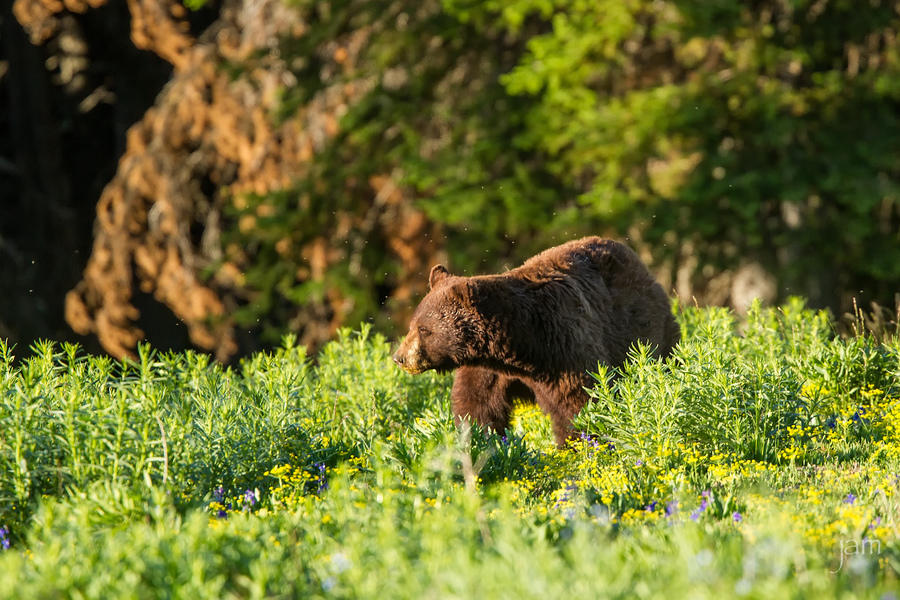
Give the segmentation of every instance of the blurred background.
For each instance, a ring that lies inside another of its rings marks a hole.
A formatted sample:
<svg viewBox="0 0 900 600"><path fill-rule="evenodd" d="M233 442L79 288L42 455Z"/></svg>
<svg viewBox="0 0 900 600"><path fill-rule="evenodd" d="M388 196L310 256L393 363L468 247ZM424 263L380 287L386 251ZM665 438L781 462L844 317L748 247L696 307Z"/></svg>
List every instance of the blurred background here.
<svg viewBox="0 0 900 600"><path fill-rule="evenodd" d="M92 350L127 356L141 339L165 349L198 348L226 361L277 342L288 331L315 349L340 326L370 321L387 334L401 333L436 261L463 275L511 268L543 248L589 233L627 240L680 301L729 305L743 312L755 296L772 303L797 294L840 315L856 302L894 307L900 282L900 2L872 0L689 1L681 0L335 0L17 0L3 3L0 31L0 336L25 347L38 337L79 341Z"/></svg>

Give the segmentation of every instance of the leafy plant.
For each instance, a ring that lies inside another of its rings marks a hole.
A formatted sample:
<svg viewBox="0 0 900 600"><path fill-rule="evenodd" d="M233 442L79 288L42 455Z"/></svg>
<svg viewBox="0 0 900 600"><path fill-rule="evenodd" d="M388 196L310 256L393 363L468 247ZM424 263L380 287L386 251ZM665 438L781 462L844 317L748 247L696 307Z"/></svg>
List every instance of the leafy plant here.
<svg viewBox="0 0 900 600"><path fill-rule="evenodd" d="M312 360L291 340L228 369L194 353L160 353L144 346L133 363L88 356L73 346L36 343L26 357L13 361L12 349L0 342L0 573L0 598L178 596L198 597L423 597L618 595L676 596L741 594L790 596L887 594L896 591L900 552L900 394L898 341L834 336L826 316L794 301L778 309L755 308L740 322L727 309L680 309L683 340L669 361L656 361L639 345L620 372L599 367L593 401L576 419L581 434L564 449L556 449L546 416L530 404L517 407L511 429L500 434L454 424L448 408L449 378L438 375L409 376L389 362L390 344L368 326L346 330Z"/></svg>

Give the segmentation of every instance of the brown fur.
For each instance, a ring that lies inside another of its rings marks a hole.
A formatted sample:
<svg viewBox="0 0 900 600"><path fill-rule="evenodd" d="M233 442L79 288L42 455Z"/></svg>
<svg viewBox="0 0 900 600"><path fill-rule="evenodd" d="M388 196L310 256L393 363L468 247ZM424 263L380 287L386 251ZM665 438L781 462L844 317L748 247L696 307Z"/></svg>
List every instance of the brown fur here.
<svg viewBox="0 0 900 600"><path fill-rule="evenodd" d="M548 249L505 274L470 277L454 277L441 264L433 268L430 277L431 290L417 308L411 320L409 332L393 357L406 370L415 374L429 369L448 370L458 368L452 394L453 413L458 420L467 416L481 424L502 432L508 425L513 397L533 400L551 416L556 440L561 446L572 433L571 421L589 399L583 387L592 385L588 372L596 369L598 361L617 368L625 361L629 349L638 339L655 346L658 357L667 357L680 336L665 293L633 251L619 242L591 236Z"/></svg>

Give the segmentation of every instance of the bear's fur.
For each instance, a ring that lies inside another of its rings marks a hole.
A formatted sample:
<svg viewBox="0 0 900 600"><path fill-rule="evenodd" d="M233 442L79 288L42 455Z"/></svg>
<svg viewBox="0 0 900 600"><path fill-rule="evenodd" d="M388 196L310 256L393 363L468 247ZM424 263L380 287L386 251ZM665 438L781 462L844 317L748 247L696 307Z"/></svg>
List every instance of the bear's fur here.
<svg viewBox="0 0 900 600"><path fill-rule="evenodd" d="M457 370L452 393L452 408L457 421L467 417L500 433L508 427L513 398L532 400L551 416L556 442L562 446L572 434L571 421L589 399L584 387L593 384L588 372L596 369L598 361L617 368L624 362L630 347L639 340L654 346L658 357L667 357L681 336L665 293L633 251L622 243L591 236L546 250L504 274L469 277L452 276L441 264L434 267L429 277L430 290L414 312L408 334L394 355L395 362L412 374L431 369Z"/></svg>

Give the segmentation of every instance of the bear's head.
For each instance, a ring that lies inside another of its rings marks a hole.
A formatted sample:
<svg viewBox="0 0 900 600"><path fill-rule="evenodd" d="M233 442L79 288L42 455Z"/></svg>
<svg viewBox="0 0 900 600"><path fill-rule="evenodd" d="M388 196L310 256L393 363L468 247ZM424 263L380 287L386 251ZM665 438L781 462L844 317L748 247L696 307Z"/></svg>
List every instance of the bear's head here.
<svg viewBox="0 0 900 600"><path fill-rule="evenodd" d="M393 361L408 372L414 374L432 369L447 371L458 367L471 352L478 333L478 318L469 301L468 287L465 278L453 276L440 264L432 268L429 278L430 290L416 309L411 319L408 333L393 356Z"/></svg>

